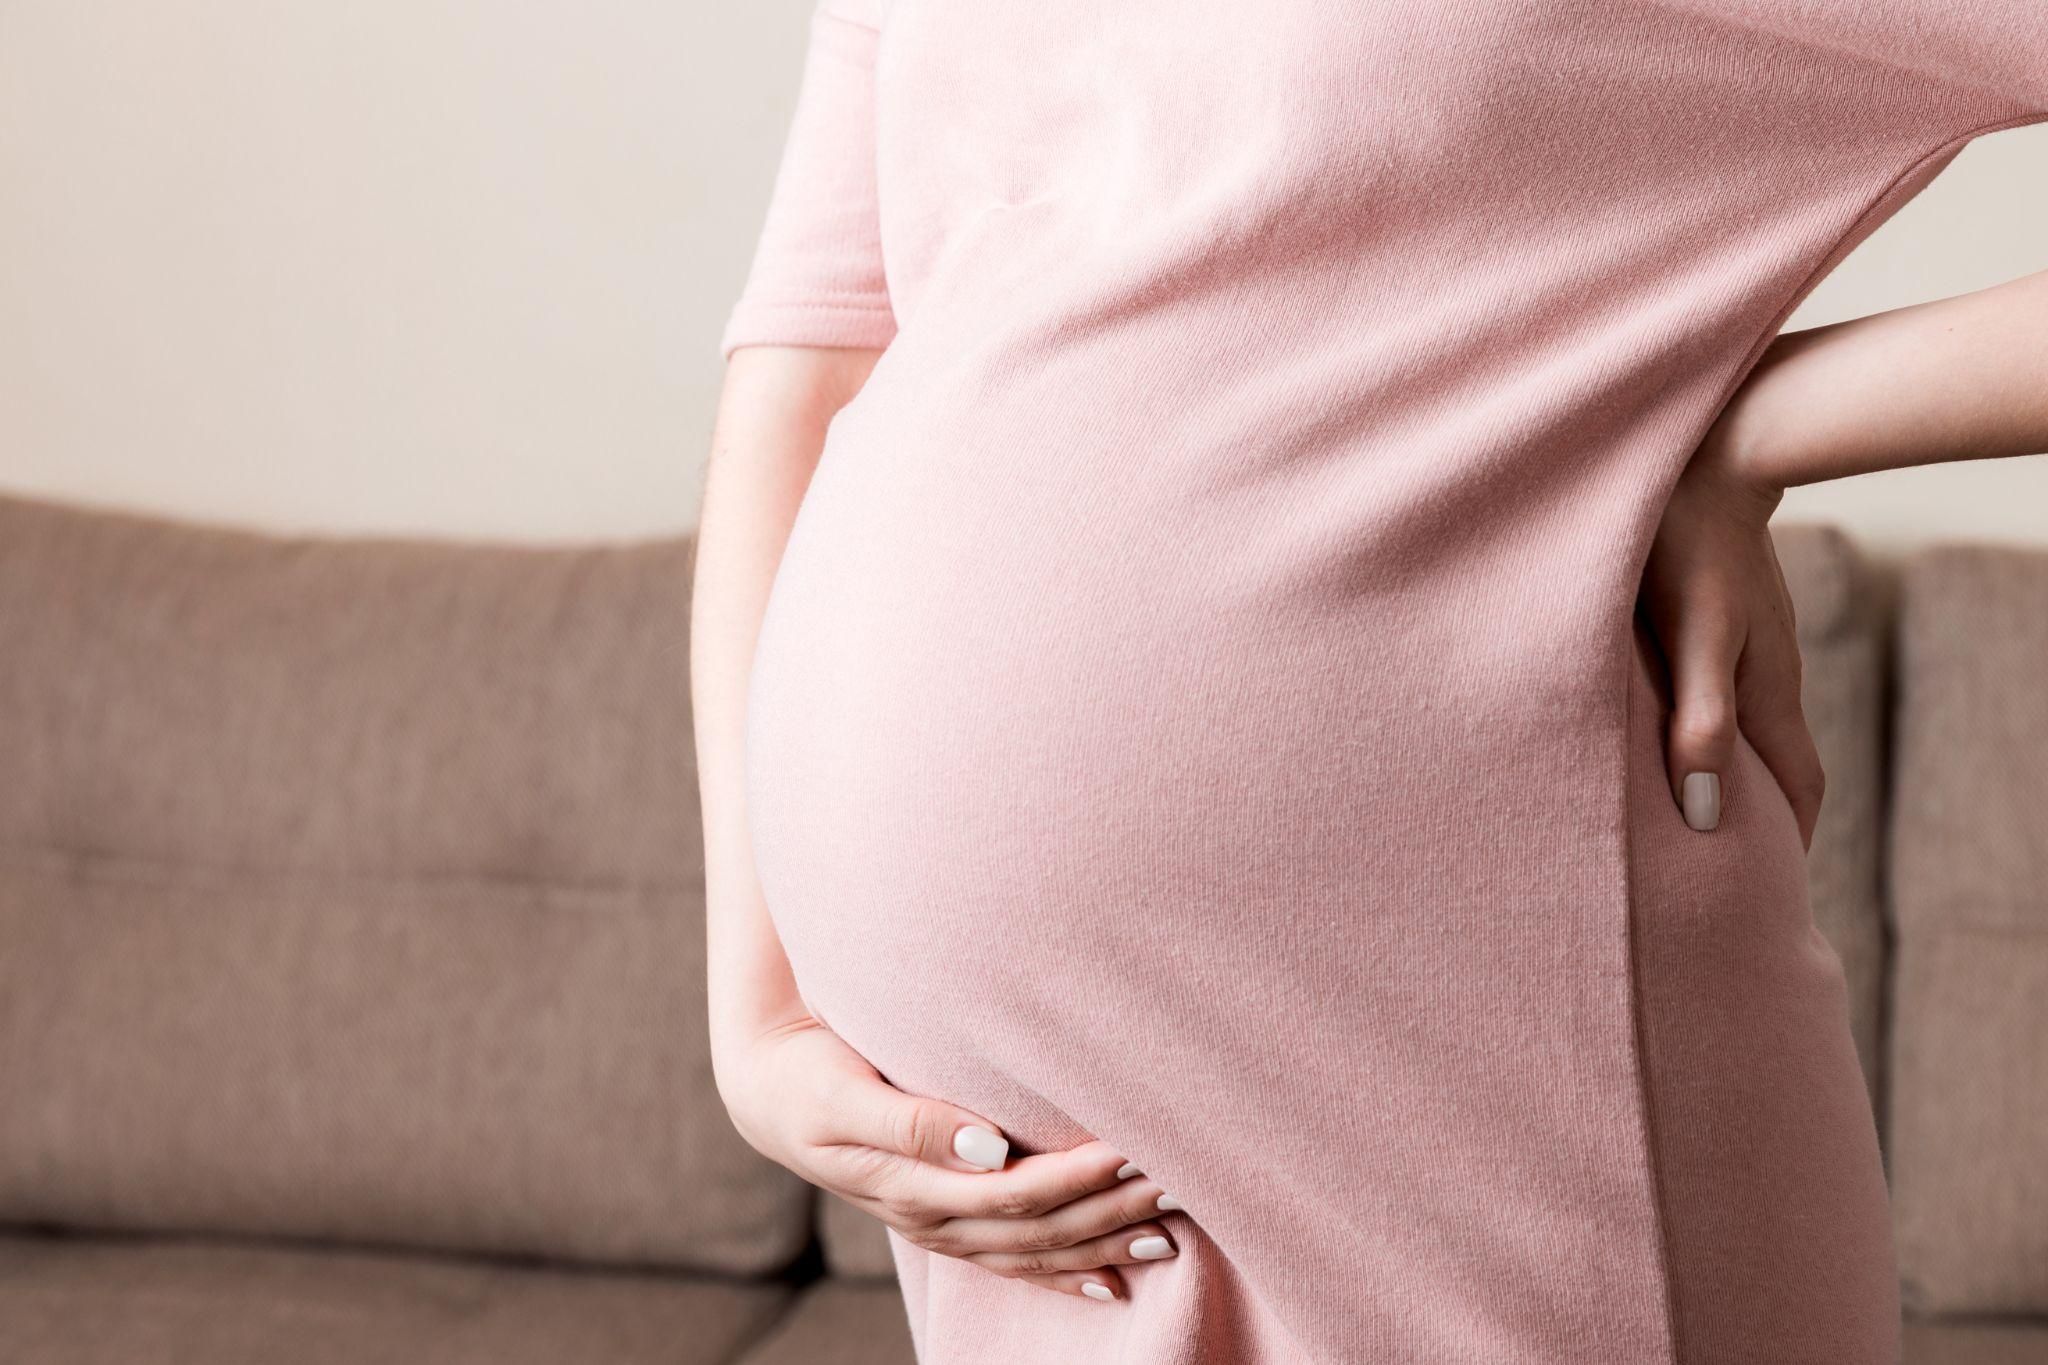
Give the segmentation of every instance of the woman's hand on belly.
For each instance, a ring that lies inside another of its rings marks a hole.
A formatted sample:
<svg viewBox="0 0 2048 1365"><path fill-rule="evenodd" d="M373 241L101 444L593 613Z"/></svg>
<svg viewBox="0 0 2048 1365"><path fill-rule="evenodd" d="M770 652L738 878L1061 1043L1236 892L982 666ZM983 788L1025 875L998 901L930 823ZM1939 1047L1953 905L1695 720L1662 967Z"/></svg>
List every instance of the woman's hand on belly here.
<svg viewBox="0 0 2048 1365"><path fill-rule="evenodd" d="M1175 1255L1171 1237L1155 1220L1164 1192L1098 1140L1063 1151L1012 1158L997 1125L957 1106L899 1091L825 1025L806 1017L763 1033L723 1070L722 1092L737 1129L758 1151L876 1217L915 1245L1054 1290L1099 1300L1123 1297L1123 1283L1114 1266Z"/></svg>

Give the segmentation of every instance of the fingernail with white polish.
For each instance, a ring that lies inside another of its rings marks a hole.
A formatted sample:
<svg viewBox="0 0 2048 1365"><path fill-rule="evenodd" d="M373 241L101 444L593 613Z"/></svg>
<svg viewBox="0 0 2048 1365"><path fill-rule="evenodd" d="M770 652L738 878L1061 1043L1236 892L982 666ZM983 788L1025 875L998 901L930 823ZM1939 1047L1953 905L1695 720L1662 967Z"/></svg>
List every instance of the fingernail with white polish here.
<svg viewBox="0 0 2048 1365"><path fill-rule="evenodd" d="M1002 1170L1007 1158L1008 1144L1006 1139L987 1129L968 1124L957 1131L953 1144L954 1153L966 1163L987 1171Z"/></svg>
<svg viewBox="0 0 2048 1365"><path fill-rule="evenodd" d="M1161 1194L1156 1201L1156 1208L1160 1211L1179 1211L1184 1209L1184 1205L1179 1200L1169 1195Z"/></svg>
<svg viewBox="0 0 2048 1365"><path fill-rule="evenodd" d="M1116 1179L1121 1180L1127 1180L1141 1173L1136 1163L1127 1162L1116 1171Z"/></svg>
<svg viewBox="0 0 2048 1365"><path fill-rule="evenodd" d="M1106 1285L1093 1281L1082 1284L1082 1293L1088 1297L1100 1301L1113 1301L1116 1296Z"/></svg>
<svg viewBox="0 0 2048 1365"><path fill-rule="evenodd" d="M1175 1248L1167 1238L1155 1235L1138 1238L1130 1245L1129 1252L1136 1260L1156 1260L1172 1257L1175 1253Z"/></svg>
<svg viewBox="0 0 2048 1365"><path fill-rule="evenodd" d="M1721 790L1719 774L1710 772L1694 772L1686 775L1682 785L1682 809L1686 822L1693 830L1702 832L1714 830L1718 826L1721 809Z"/></svg>

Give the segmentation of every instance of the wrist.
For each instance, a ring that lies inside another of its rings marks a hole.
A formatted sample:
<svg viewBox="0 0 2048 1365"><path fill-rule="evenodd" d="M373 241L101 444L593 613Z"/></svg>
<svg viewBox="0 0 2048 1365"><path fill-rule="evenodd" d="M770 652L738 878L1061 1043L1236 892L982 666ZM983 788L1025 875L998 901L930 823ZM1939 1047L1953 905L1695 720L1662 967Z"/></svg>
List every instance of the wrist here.
<svg viewBox="0 0 2048 1365"><path fill-rule="evenodd" d="M1769 520L1793 481L1786 471L1796 466L1783 444L1786 434L1797 431L1797 423L1778 410L1786 388L1779 367L1792 350L1785 335L1775 341L1716 418L1684 472L1692 484L1711 488L1716 496L1755 516L1760 522Z"/></svg>
<svg viewBox="0 0 2048 1365"><path fill-rule="evenodd" d="M1784 487L1770 475L1768 462L1760 459L1753 447L1748 447L1718 425L1703 442L1680 475L1679 494L1699 499L1759 530L1765 528L1783 499Z"/></svg>
<svg viewBox="0 0 2048 1365"><path fill-rule="evenodd" d="M1843 387L1839 356L1848 333L1838 324L1778 334L1769 344L1718 415L1702 445L1703 463L1756 499L1776 505L1787 488L1831 477L1829 450L1840 444L1844 428L1841 418Z"/></svg>
<svg viewBox="0 0 2048 1365"><path fill-rule="evenodd" d="M818 1021L797 1000L770 1007L755 1005L739 1007L714 1000L709 1029L709 1044L714 1077L722 1096L730 1097L729 1086L741 1078L764 1043L818 1026Z"/></svg>
<svg viewBox="0 0 2048 1365"><path fill-rule="evenodd" d="M756 881L749 875L733 875L735 860L718 857L719 841L707 839L706 951L707 1029L715 1075L729 1072L764 1039L812 1022Z"/></svg>

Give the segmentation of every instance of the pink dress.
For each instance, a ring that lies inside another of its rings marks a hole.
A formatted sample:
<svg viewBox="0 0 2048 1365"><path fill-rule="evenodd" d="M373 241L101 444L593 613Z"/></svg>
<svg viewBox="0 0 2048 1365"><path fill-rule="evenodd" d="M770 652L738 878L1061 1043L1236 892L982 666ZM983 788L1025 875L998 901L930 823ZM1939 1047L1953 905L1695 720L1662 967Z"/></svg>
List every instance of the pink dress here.
<svg viewBox="0 0 2048 1365"><path fill-rule="evenodd" d="M1752 747L1739 743L1718 832L1689 831L1665 784L1660 732L1668 695L1631 609L1660 506L1712 417L1810 286L1978 134L2048 117L2048 7L2039 0L1032 0L825 0L755 268L723 342L886 347L866 387L836 418L775 583L752 678L747 773L758 869L808 1003L896 1085L985 1112L1026 1152L1104 1138L1180 1199L1176 1258L1127 1268L1127 1303L1062 1296L894 1241L911 1326L924 1364L1892 1362L1899 1326L1885 1187L1836 957L1812 926L1794 816Z"/></svg>

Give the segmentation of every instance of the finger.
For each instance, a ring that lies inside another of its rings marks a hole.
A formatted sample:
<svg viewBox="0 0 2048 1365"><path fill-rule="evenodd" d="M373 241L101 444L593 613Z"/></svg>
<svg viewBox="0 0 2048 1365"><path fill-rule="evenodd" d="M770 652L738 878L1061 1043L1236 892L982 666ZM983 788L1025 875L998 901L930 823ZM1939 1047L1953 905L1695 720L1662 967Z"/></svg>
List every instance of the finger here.
<svg viewBox="0 0 2048 1365"><path fill-rule="evenodd" d="M1157 1217L1164 1193L1154 1182L1139 1178L1058 1206L1042 1216L1027 1218L967 1218L951 1220L939 1232L951 1255L963 1255L972 1252L1019 1252L1045 1250L1078 1244ZM1178 1205L1168 1200L1168 1209Z"/></svg>
<svg viewBox="0 0 2048 1365"><path fill-rule="evenodd" d="M901 1183L895 1194L917 1206L953 1219L1033 1219L1086 1196L1125 1184L1116 1177L1124 1158L1099 1139L1062 1151L1036 1154L1011 1161L1002 1172L967 1174L930 1165L909 1166L896 1173Z"/></svg>
<svg viewBox="0 0 2048 1365"><path fill-rule="evenodd" d="M1113 1302L1124 1298L1124 1289L1121 1278L1115 1271L1104 1269L1086 1272L1064 1272L1053 1274L1016 1276L1020 1280L1059 1292L1079 1295L1100 1302Z"/></svg>
<svg viewBox="0 0 2048 1365"><path fill-rule="evenodd" d="M1670 661L1674 704L1667 735L1667 768L1674 795L1689 827L1704 832L1719 824L1723 778L1733 754L1737 723L1735 675L1743 640L1737 624L1722 611L1696 606L1680 613L1666 651Z"/></svg>
<svg viewBox="0 0 2048 1365"><path fill-rule="evenodd" d="M1773 647L1753 666L1746 655L1740 692L1741 728L1785 795L1795 815L1803 845L1810 851L1825 792L1825 774L1820 753L1800 704L1796 646L1789 669Z"/></svg>
<svg viewBox="0 0 2048 1365"><path fill-rule="evenodd" d="M1002 1170L1008 1159L1008 1140L996 1124L972 1112L937 1099L911 1095L892 1086L879 1077L848 1076L832 1095L839 1130L835 1140L868 1146L956 1172L984 1173Z"/></svg>
<svg viewBox="0 0 2048 1365"><path fill-rule="evenodd" d="M1178 1249L1164 1227L1155 1223L1144 1223L1070 1246L1033 1251L973 1253L960 1258L1000 1274L1016 1276L1092 1270L1104 1267L1168 1259L1177 1255Z"/></svg>

